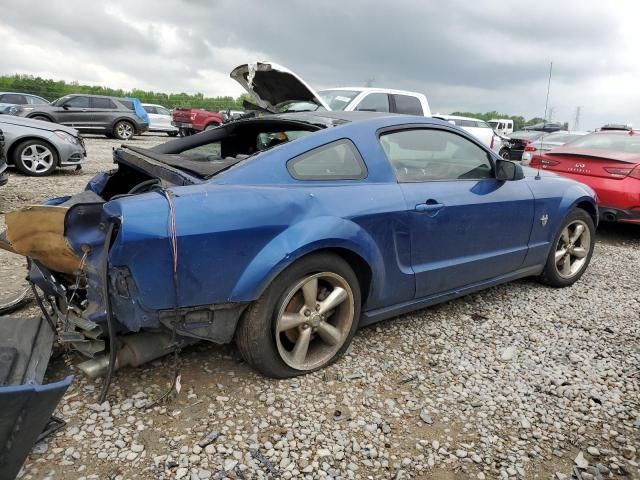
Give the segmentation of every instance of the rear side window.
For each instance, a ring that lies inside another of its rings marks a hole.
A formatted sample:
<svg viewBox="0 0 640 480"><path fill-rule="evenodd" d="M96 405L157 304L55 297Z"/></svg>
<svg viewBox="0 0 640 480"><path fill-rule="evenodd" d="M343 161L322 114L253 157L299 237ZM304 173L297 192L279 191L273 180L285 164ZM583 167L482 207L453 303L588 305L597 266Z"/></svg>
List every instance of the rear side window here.
<svg viewBox="0 0 640 480"><path fill-rule="evenodd" d="M148 113L151 114L157 114L158 112L155 106L145 106L143 105L144 110Z"/></svg>
<svg viewBox="0 0 640 480"><path fill-rule="evenodd" d="M110 109L116 109L117 107L114 102L110 99L107 98L93 97L91 99L91 108Z"/></svg>
<svg viewBox="0 0 640 480"><path fill-rule="evenodd" d="M421 103L418 98L412 96L406 95L393 94L392 96L395 102L395 112L398 113L413 115L423 116L424 114Z"/></svg>
<svg viewBox="0 0 640 480"><path fill-rule="evenodd" d="M366 178L367 174L366 166L354 144L350 140L342 139L314 149L288 161L287 168L292 177L299 180L353 180Z"/></svg>
<svg viewBox="0 0 640 480"><path fill-rule="evenodd" d="M389 112L389 104L388 95L385 93L369 93L358 105L356 110L361 111Z"/></svg>
<svg viewBox="0 0 640 480"><path fill-rule="evenodd" d="M133 102L129 100L121 100L120 98L119 102L126 108L132 111L134 110Z"/></svg>
<svg viewBox="0 0 640 480"><path fill-rule="evenodd" d="M27 104L27 100L25 96L26 95L14 94L5 94L3 95L2 95L0 100L4 103L17 104L22 105Z"/></svg>
<svg viewBox="0 0 640 480"><path fill-rule="evenodd" d="M47 104L48 102L42 98L36 96L31 95L27 96L27 102L30 104Z"/></svg>
<svg viewBox="0 0 640 480"><path fill-rule="evenodd" d="M81 96L76 96L78 97L73 97L68 100L64 103L64 106L78 108L89 108L89 97Z"/></svg>
<svg viewBox="0 0 640 480"><path fill-rule="evenodd" d="M149 112L152 113L156 113L162 115L171 115L171 112L167 109L163 107L155 107L156 112Z"/></svg>

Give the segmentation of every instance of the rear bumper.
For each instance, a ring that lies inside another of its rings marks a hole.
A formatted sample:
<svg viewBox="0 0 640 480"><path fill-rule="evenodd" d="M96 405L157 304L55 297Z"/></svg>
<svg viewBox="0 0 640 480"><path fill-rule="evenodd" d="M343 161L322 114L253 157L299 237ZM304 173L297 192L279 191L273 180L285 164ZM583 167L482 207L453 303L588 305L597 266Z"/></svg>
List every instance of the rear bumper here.
<svg viewBox="0 0 640 480"><path fill-rule="evenodd" d="M191 129L193 128L193 124L190 122L186 122L172 121L172 125L175 127L180 128L186 128Z"/></svg>
<svg viewBox="0 0 640 480"><path fill-rule="evenodd" d="M615 222L637 223L640 224L640 208L635 209L631 210L626 210L613 207L609 207L601 205L599 208L600 219L604 221Z"/></svg>

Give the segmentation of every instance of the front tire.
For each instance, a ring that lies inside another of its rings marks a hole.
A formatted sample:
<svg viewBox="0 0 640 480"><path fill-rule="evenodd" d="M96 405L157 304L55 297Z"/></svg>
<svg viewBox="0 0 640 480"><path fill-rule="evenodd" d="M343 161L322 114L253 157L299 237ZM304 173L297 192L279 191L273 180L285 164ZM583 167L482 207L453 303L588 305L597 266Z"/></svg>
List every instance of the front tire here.
<svg viewBox="0 0 640 480"><path fill-rule="evenodd" d="M130 122L125 120L122 120L117 122L114 126L113 131L113 135L116 139L125 141L131 139L135 133L135 129L134 125Z"/></svg>
<svg viewBox="0 0 640 480"><path fill-rule="evenodd" d="M176 137L178 135L178 131L169 131L167 132L168 136L172 137Z"/></svg>
<svg viewBox="0 0 640 480"><path fill-rule="evenodd" d="M236 331L236 343L242 357L254 368L269 377L286 378L309 373L333 363L348 347L356 331L360 314L361 300L360 288L354 272L342 258L332 254L321 253L307 256L290 266L273 281L258 300L253 303L245 312Z"/></svg>
<svg viewBox="0 0 640 480"><path fill-rule="evenodd" d="M595 225L590 215L585 211L579 208L574 208L564 219L552 245L541 279L546 284L556 288L561 288L569 286L576 282L584 273L591 260L595 243Z"/></svg>
<svg viewBox="0 0 640 480"><path fill-rule="evenodd" d="M44 141L32 139L24 141L17 146L14 152L13 162L17 169L25 175L38 177L50 175L57 167L59 162L57 151L51 145Z"/></svg>

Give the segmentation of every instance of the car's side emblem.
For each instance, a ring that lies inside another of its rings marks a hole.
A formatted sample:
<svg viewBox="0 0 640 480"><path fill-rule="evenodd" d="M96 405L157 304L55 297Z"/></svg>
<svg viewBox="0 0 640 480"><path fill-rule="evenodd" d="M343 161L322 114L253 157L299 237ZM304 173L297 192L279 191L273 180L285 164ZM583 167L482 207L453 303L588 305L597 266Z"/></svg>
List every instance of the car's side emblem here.
<svg viewBox="0 0 640 480"><path fill-rule="evenodd" d="M576 162L575 167L580 168L584 168L585 166L585 164L581 163L577 163Z"/></svg>
<svg viewBox="0 0 640 480"><path fill-rule="evenodd" d="M544 215L540 217L540 221L542 226L545 227L548 222L548 216L549 215L545 214Z"/></svg>

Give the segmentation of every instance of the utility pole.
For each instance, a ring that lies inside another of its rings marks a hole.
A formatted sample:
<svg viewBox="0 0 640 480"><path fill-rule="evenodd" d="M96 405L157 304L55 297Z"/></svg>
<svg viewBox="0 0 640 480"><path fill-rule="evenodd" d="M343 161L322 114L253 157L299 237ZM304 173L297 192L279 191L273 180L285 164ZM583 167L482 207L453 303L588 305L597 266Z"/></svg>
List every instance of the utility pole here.
<svg viewBox="0 0 640 480"><path fill-rule="evenodd" d="M555 107L551 107L550 106L549 111L547 122L550 123L552 122L554 111Z"/></svg>
<svg viewBox="0 0 640 480"><path fill-rule="evenodd" d="M579 128L579 126L581 111L583 107L581 106L577 106L575 115L574 124L573 130L578 130Z"/></svg>

